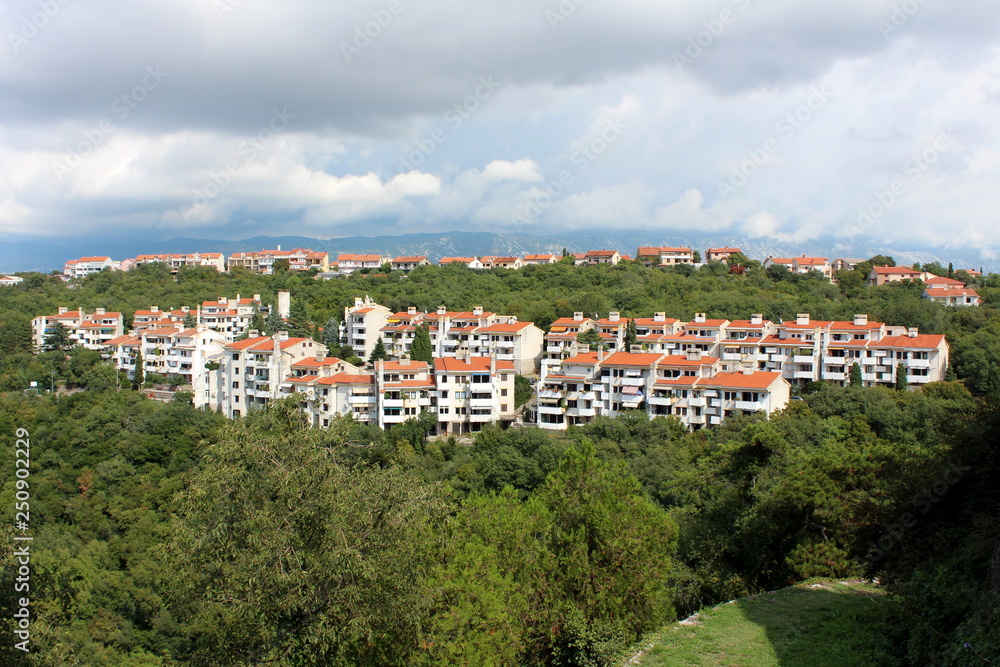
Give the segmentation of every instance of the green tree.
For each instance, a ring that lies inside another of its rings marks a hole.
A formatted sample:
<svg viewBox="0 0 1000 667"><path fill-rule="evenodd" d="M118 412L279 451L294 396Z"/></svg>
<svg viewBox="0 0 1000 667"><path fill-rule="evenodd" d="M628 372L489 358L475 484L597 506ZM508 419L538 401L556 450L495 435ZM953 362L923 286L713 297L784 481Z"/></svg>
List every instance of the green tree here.
<svg viewBox="0 0 1000 667"><path fill-rule="evenodd" d="M866 261L873 267L895 267L896 265L895 260L891 256L879 255L875 255Z"/></svg>
<svg viewBox="0 0 1000 667"><path fill-rule="evenodd" d="M852 387L863 387L863 376L861 367L859 363L855 362L852 365L849 372L849 385Z"/></svg>
<svg viewBox="0 0 1000 667"><path fill-rule="evenodd" d="M693 263L698 264L696 263L701 263L701 253L697 250L693 250L692 253L692 259Z"/></svg>
<svg viewBox="0 0 1000 667"><path fill-rule="evenodd" d="M430 337L429 326L424 323L416 325L415 333L411 348L411 358L416 361L423 361L431 364L433 360L433 350Z"/></svg>
<svg viewBox="0 0 1000 667"><path fill-rule="evenodd" d="M189 329L197 327L197 322L196 318L194 314L189 312L183 319L182 324L185 328Z"/></svg>
<svg viewBox="0 0 1000 667"><path fill-rule="evenodd" d="M60 322L56 322L45 335L43 341L42 349L46 351L65 351L74 347L75 343L72 338L70 330Z"/></svg>
<svg viewBox="0 0 1000 667"><path fill-rule="evenodd" d="M340 324L336 318L332 317L327 320L324 327L323 334L323 342L332 354L336 353L341 348L340 339Z"/></svg>
<svg viewBox="0 0 1000 667"><path fill-rule="evenodd" d="M379 337L369 357L368 362L373 363L378 360L383 360L387 359L388 355L381 337Z"/></svg>
<svg viewBox="0 0 1000 667"><path fill-rule="evenodd" d="M908 379L905 365L901 362L899 362L896 367L895 380L895 388L900 391L905 391L908 387Z"/></svg>
<svg viewBox="0 0 1000 667"><path fill-rule="evenodd" d="M576 337L577 342L590 345L593 348L603 343L599 333L596 329L591 328L581 332Z"/></svg>
<svg viewBox="0 0 1000 667"><path fill-rule="evenodd" d="M189 637L190 647L183 662L196 665L409 665L430 598L424 582L449 508L441 491L425 486L398 468L347 467L337 462L337 448L348 440L349 420L335 420L328 431L307 430L295 405L279 401L224 429L221 440L206 451L206 462L176 504L181 513L167 551L172 573L169 586L174 613Z"/></svg>
<svg viewBox="0 0 1000 667"><path fill-rule="evenodd" d="M139 347L135 361L135 369L133 375L133 387L137 390L141 389L145 381L144 359L141 347Z"/></svg>
<svg viewBox="0 0 1000 667"><path fill-rule="evenodd" d="M285 330L286 326L284 319L280 315L276 305L271 305L263 328L266 333L272 335L282 330Z"/></svg>
<svg viewBox="0 0 1000 667"><path fill-rule="evenodd" d="M739 266L749 266L751 260L742 252L738 252L730 255L726 262L730 267Z"/></svg>
<svg viewBox="0 0 1000 667"><path fill-rule="evenodd" d="M287 259L281 258L283 259L278 259L273 262L272 270L274 274L287 273L290 269L290 261Z"/></svg>
<svg viewBox="0 0 1000 667"><path fill-rule="evenodd" d="M630 319L626 327L624 342L625 350L630 350L632 346L637 344L637 330L634 319Z"/></svg>

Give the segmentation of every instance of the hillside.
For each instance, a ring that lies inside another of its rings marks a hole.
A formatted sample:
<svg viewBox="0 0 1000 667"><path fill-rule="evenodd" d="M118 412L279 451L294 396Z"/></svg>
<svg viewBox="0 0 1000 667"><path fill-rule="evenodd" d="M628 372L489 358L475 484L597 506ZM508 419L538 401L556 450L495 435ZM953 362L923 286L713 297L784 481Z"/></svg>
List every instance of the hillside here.
<svg viewBox="0 0 1000 667"><path fill-rule="evenodd" d="M817 580L773 592L745 598L706 609L685 620L654 633L638 646L622 666L663 667L695 666L786 667L843 667L849 665L895 665L889 654L888 642L874 628L890 603L878 587L859 581Z"/></svg>

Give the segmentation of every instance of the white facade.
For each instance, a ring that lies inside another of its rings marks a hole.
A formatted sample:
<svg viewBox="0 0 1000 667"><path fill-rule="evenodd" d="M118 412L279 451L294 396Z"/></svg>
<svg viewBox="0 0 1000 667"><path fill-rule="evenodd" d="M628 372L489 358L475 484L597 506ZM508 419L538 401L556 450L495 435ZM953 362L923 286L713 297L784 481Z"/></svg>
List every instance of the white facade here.
<svg viewBox="0 0 1000 667"><path fill-rule="evenodd" d="M515 414L514 383L515 368L511 361L498 361L495 357L470 357L466 358L438 358L434 360L435 398L439 434L457 434L480 431L485 424L501 421L513 421Z"/></svg>
<svg viewBox="0 0 1000 667"><path fill-rule="evenodd" d="M93 350L100 350L104 344L124 334L124 320L121 313L110 312L98 307L92 315L80 310L72 311L65 307L60 307L58 313L54 315L37 317L32 320L33 342L36 349L42 349L45 337L56 323L60 323L67 329L74 344Z"/></svg>
<svg viewBox="0 0 1000 667"><path fill-rule="evenodd" d="M376 303L367 296L364 298L356 297L353 306L345 308L344 317L342 323L344 341L352 347L356 356L364 360L369 358L378 340L381 336L381 329L385 327L391 313L389 309Z"/></svg>

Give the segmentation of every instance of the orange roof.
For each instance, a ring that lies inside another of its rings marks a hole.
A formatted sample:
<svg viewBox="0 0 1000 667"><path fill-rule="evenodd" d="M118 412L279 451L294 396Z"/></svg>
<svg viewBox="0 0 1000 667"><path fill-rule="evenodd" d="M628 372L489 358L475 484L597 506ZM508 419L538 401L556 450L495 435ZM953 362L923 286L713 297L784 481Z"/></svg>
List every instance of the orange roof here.
<svg viewBox="0 0 1000 667"><path fill-rule="evenodd" d="M374 384L374 375L355 375L344 373L339 373L332 376L324 378L320 378L316 384L325 385L348 384Z"/></svg>
<svg viewBox="0 0 1000 667"><path fill-rule="evenodd" d="M80 262L102 262L110 260L110 257L104 256L96 257L83 257L75 261Z"/></svg>
<svg viewBox="0 0 1000 667"><path fill-rule="evenodd" d="M929 297L942 297L965 296L972 296L979 297L980 295L973 289L945 288L929 288L924 290Z"/></svg>
<svg viewBox="0 0 1000 667"><path fill-rule="evenodd" d="M471 357L464 361L455 358L445 357L445 358L434 358L434 366L436 371L455 372L490 371L490 357ZM497 370L514 370L513 361L497 360L496 365Z"/></svg>
<svg viewBox="0 0 1000 667"><path fill-rule="evenodd" d="M342 363L342 360L336 357L328 357L322 360L320 360L314 357L310 357L293 363L292 367L321 367L335 365L338 363Z"/></svg>
<svg viewBox="0 0 1000 667"><path fill-rule="evenodd" d="M872 269L878 275L890 275L894 274L909 275L920 275L922 272L913 269L909 267L891 267L879 266Z"/></svg>
<svg viewBox="0 0 1000 667"><path fill-rule="evenodd" d="M533 322L516 322L514 323L499 323L476 329L477 333L517 333L533 325Z"/></svg>
<svg viewBox="0 0 1000 667"><path fill-rule="evenodd" d="M959 280L957 280L950 278L936 276L925 281L926 286L943 287L956 287L960 288L965 287L965 283Z"/></svg>
<svg viewBox="0 0 1000 667"><path fill-rule="evenodd" d="M708 248L707 251L709 253L742 253L741 249L737 247L721 247L719 248Z"/></svg>
<svg viewBox="0 0 1000 667"><path fill-rule="evenodd" d="M780 264L791 264L793 260L792 258L769 257L768 259L773 263Z"/></svg>
<svg viewBox="0 0 1000 667"><path fill-rule="evenodd" d="M605 256L610 257L616 254L620 254L615 250L600 250L596 251L588 251L585 256Z"/></svg>
<svg viewBox="0 0 1000 667"><path fill-rule="evenodd" d="M606 365L631 366L650 367L664 356L658 353L640 353L616 352L607 357L602 363Z"/></svg>
<svg viewBox="0 0 1000 667"><path fill-rule="evenodd" d="M736 320L731 322L727 328L731 329L740 328L762 328L770 322L766 320L758 324L753 323L751 320Z"/></svg>
<svg viewBox="0 0 1000 667"><path fill-rule="evenodd" d="M667 318L662 321L658 321L654 318L636 318L634 323L638 326L656 326L672 324L680 321L675 318Z"/></svg>
<svg viewBox="0 0 1000 667"><path fill-rule="evenodd" d="M384 361L384 370L389 371L396 371L400 372L409 371L420 371L429 369L429 365L427 362L410 360L408 364L405 364L401 361Z"/></svg>
<svg viewBox="0 0 1000 667"><path fill-rule="evenodd" d="M426 388L435 386L433 381L429 378L425 380L405 380L396 382L388 383L384 385L386 389Z"/></svg>
<svg viewBox="0 0 1000 667"><path fill-rule="evenodd" d="M719 373L710 378L699 380L700 385L728 388L767 389L776 381L781 380L781 372L756 371L750 374L738 373Z"/></svg>
<svg viewBox="0 0 1000 667"><path fill-rule="evenodd" d="M712 365L719 361L719 357L703 356L698 360L693 360L689 359L684 355L666 355L657 364L657 366L691 366Z"/></svg>
<svg viewBox="0 0 1000 667"><path fill-rule="evenodd" d="M592 365L597 363L598 356L597 352L585 352L563 360L563 364L584 365Z"/></svg>
<svg viewBox="0 0 1000 667"><path fill-rule="evenodd" d="M815 265L824 264L828 262L828 258L822 257L804 257L797 257L794 261L799 264L804 264Z"/></svg>
<svg viewBox="0 0 1000 667"><path fill-rule="evenodd" d="M398 257L392 260L391 259L392 263L418 263L422 261L427 261L427 257L417 256L412 256L410 257Z"/></svg>
<svg viewBox="0 0 1000 667"><path fill-rule="evenodd" d="M444 257L439 260L438 264L459 263L470 263L476 259L472 257Z"/></svg>
<svg viewBox="0 0 1000 667"><path fill-rule="evenodd" d="M729 323L729 321L724 319L707 319L703 322L691 321L685 324L685 327L705 327L714 328L723 326Z"/></svg>
<svg viewBox="0 0 1000 667"><path fill-rule="evenodd" d="M895 336L885 337L872 347L914 348L929 349L937 348L945 339L944 335L919 334L914 337L906 336Z"/></svg>
<svg viewBox="0 0 1000 667"><path fill-rule="evenodd" d="M524 260L548 260L557 257L556 255L552 254L530 254L525 256Z"/></svg>
<svg viewBox="0 0 1000 667"><path fill-rule="evenodd" d="M338 256L338 262L356 261L359 262L382 261L382 255L374 255L370 254L366 255L362 254L342 254Z"/></svg>
<svg viewBox="0 0 1000 667"><path fill-rule="evenodd" d="M139 338L129 335L118 336L105 342L104 345L110 346L114 346L126 344L136 345L140 343Z"/></svg>

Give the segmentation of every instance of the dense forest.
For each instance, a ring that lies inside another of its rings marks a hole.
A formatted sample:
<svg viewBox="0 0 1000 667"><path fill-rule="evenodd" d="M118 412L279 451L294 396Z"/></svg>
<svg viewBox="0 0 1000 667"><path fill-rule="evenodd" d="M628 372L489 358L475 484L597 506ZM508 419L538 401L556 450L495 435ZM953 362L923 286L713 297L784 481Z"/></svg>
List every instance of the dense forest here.
<svg viewBox="0 0 1000 667"><path fill-rule="evenodd" d="M26 429L31 437L32 632L29 658L5 641L0 647L0 663L46 665L610 665L644 633L700 607L817 576L879 578L897 611L882 621L883 649L859 664L984 665L1000 658L1000 467L994 441L1000 415L1000 315L994 309L1000 285L996 275L975 283L987 306L956 310L921 300L919 283L867 288L851 276L834 285L819 277L758 270L735 276L723 265L662 270L625 262L615 267L557 265L477 272L454 266L326 281L285 273L269 277L186 268L175 277L153 265L133 272L98 274L71 288L55 277L36 275L0 292L0 425L8 444L1 451L5 583L14 581L15 430ZM720 426L689 433L677 421L636 412L553 435L532 429L486 428L471 444L427 437L433 424L419 417L385 432L343 418L324 431L308 428L292 405L280 402L233 423L178 400L159 404L121 386L120 378L91 351L32 353L29 320L64 305L132 312L153 305L174 308L237 293L273 300L277 289L289 289L315 332L365 293L391 308L483 307L544 325L575 310L600 314L692 316L792 318L798 311L829 319L867 313L877 320L947 334L952 346L951 379L916 392L813 384L781 414L731 418ZM17 596L6 583L0 601L4 637L13 637ZM65 396L25 390L30 382L88 388Z"/></svg>

